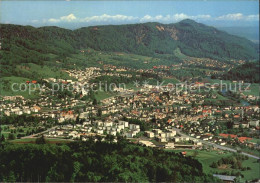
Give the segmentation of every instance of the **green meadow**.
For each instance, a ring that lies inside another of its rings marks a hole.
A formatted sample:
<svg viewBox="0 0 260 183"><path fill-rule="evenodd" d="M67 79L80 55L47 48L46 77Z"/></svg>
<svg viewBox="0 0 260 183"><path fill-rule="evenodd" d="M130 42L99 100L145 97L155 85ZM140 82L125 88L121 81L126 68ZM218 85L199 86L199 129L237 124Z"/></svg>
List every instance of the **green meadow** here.
<svg viewBox="0 0 260 183"><path fill-rule="evenodd" d="M116 93L111 92L99 91L95 93L95 98L99 101L104 100L105 99L116 95Z"/></svg>
<svg viewBox="0 0 260 183"><path fill-rule="evenodd" d="M44 65L44 66L37 65L32 63L27 63L29 64L25 64L16 66L16 70L22 75L24 76L28 76L30 78L35 80L45 78L55 78L68 79L72 79L67 73L61 70L61 68L57 67Z"/></svg>
<svg viewBox="0 0 260 183"><path fill-rule="evenodd" d="M187 152L187 156L192 156L196 159L200 161L202 163L204 172L210 174L216 173L220 174L227 171L231 171L233 170L236 172L241 172L244 176L243 180L249 180L260 179L260 175L259 174L260 170L260 166L256 159L252 158L247 159L249 160L245 160L242 162L242 166L251 168L251 170L246 170L244 171L232 169L228 167L225 169L213 168L209 166L214 162L216 162L220 159L224 157L232 156L232 153L230 152L215 151L197 150L188 150L184 149L186 150L169 150L175 152L180 152L185 151ZM195 151L197 151L197 155L195 155Z"/></svg>
<svg viewBox="0 0 260 183"><path fill-rule="evenodd" d="M27 82L25 81L31 81L31 79L22 77L10 76L12 77L6 77L0 78L0 94L3 96L13 96L20 95L26 98L32 98L30 99L37 98L39 95L39 87L36 87L35 91L32 91L30 94L28 89L29 85L25 83ZM34 86L30 87L33 88L33 87Z"/></svg>
<svg viewBox="0 0 260 183"><path fill-rule="evenodd" d="M247 91L242 92L246 95L250 95L259 96L260 87L259 84L255 83L253 84L251 84L248 90L249 91Z"/></svg>

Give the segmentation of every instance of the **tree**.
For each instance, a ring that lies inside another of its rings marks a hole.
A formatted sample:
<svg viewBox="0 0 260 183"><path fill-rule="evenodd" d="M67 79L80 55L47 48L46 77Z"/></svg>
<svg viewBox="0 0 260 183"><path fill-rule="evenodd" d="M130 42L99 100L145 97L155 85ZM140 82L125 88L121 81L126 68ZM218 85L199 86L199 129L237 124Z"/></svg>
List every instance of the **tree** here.
<svg viewBox="0 0 260 183"><path fill-rule="evenodd" d="M102 136L98 135L96 135L95 137L99 143L100 142L101 142L103 138Z"/></svg>
<svg viewBox="0 0 260 183"><path fill-rule="evenodd" d="M195 157L198 155L198 151L196 150L194 151L192 156Z"/></svg>
<svg viewBox="0 0 260 183"><path fill-rule="evenodd" d="M97 99L95 99L97 98L93 99L93 105L97 105Z"/></svg>
<svg viewBox="0 0 260 183"><path fill-rule="evenodd" d="M43 135L42 136L36 139L35 143L38 144L46 144L46 141Z"/></svg>
<svg viewBox="0 0 260 183"><path fill-rule="evenodd" d="M243 182L241 176L237 176L239 177L236 177L234 181L236 182L234 183L242 183Z"/></svg>
<svg viewBox="0 0 260 183"><path fill-rule="evenodd" d="M115 137L113 135L107 134L107 136L105 138L106 141L110 143L112 143L114 141Z"/></svg>
<svg viewBox="0 0 260 183"><path fill-rule="evenodd" d="M213 168L217 168L217 166L218 166L216 162L213 162L211 166Z"/></svg>
<svg viewBox="0 0 260 183"><path fill-rule="evenodd" d="M16 182L16 178L14 172L12 171L10 171L7 181L8 182Z"/></svg>
<svg viewBox="0 0 260 183"><path fill-rule="evenodd" d="M10 140L14 140L15 139L15 135L13 133L9 133L8 138Z"/></svg>
<svg viewBox="0 0 260 183"><path fill-rule="evenodd" d="M103 109L99 108L98 107L97 116L101 117L102 115L102 110Z"/></svg>
<svg viewBox="0 0 260 183"><path fill-rule="evenodd" d="M4 142L5 140L5 138L3 134L2 135L0 141L0 142Z"/></svg>

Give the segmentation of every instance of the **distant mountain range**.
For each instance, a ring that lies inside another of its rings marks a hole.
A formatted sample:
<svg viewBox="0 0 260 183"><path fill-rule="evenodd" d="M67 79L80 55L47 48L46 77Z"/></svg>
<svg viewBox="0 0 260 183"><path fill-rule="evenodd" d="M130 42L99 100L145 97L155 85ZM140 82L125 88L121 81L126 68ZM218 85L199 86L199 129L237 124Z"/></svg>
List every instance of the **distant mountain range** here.
<svg viewBox="0 0 260 183"><path fill-rule="evenodd" d="M80 49L92 48L96 50L126 52L149 56L162 55L170 55L174 56L174 50L179 49L184 55L195 57L203 57L223 60L236 59L252 60L258 58L258 45L244 38L232 35L215 28L187 19L180 22L172 24L149 23L125 25L112 25L88 27L82 28L75 30L70 30L57 27L47 27L35 28L30 26L26 26L6 24L1 24L0 28L2 44L2 48L0 52L1 64L10 65L20 63L41 63L50 60L50 53L57 55L65 58L68 54L75 53Z"/></svg>
<svg viewBox="0 0 260 183"><path fill-rule="evenodd" d="M228 32L230 34L235 35L246 38L252 41L253 42L260 44L259 43L259 26L257 27L216 27L220 30L222 30Z"/></svg>

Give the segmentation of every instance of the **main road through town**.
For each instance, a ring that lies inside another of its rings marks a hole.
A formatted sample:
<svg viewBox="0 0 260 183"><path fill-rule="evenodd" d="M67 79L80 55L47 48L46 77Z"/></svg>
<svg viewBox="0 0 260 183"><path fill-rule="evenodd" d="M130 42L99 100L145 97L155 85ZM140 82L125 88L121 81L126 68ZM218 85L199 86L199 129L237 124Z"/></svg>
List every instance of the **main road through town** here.
<svg viewBox="0 0 260 183"><path fill-rule="evenodd" d="M229 147L220 145L207 141L195 138L187 135L180 131L182 130L175 128L172 129L176 130L177 134L181 135L181 136L190 138L192 140L196 140L204 144L212 146L216 148L229 151L233 152L237 152L238 151L234 149ZM243 152L240 153L242 154L255 159L260 159L260 157L253 155Z"/></svg>

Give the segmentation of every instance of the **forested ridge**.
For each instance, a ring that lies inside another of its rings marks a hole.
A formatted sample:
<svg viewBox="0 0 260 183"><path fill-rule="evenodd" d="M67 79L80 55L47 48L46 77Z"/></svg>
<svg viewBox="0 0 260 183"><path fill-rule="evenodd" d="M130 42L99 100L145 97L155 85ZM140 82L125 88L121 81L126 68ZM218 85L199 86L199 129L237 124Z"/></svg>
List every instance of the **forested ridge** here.
<svg viewBox="0 0 260 183"><path fill-rule="evenodd" d="M254 83L258 83L260 82L259 77L260 73L260 69L259 62L249 62L251 63L246 63L236 67L227 72L223 75L223 79L232 80L242 80L246 82Z"/></svg>
<svg viewBox="0 0 260 183"><path fill-rule="evenodd" d="M0 151L0 182L17 182L15 181L30 182L94 182L98 181L103 182L179 182L216 182L217 180L211 176L203 173L202 166L198 161L189 157L183 157L179 154L141 146L129 143L124 139L120 139L119 143L113 143L109 139L102 143L99 139L96 143L92 140L84 142L75 142L68 144L50 145L52 144L28 144L24 145L10 144L2 144Z"/></svg>
<svg viewBox="0 0 260 183"><path fill-rule="evenodd" d="M2 48L0 52L1 64L5 67L19 63L31 63L44 64L44 61L51 61L51 54L57 55L61 58L64 58L72 53L76 53L80 49L91 48L102 51L112 51L132 53L149 56L155 56L167 54L174 55L174 50L178 48L186 55L196 57L204 57L218 59L240 59L249 60L258 58L258 46L252 42L246 39L231 35L225 32L217 30L216 28L207 26L196 22L192 20L184 20L178 23L172 24L149 23L125 25L112 25L89 27L82 28L75 30L70 30L52 26L46 27L35 28L31 26L26 26L6 24L1 24L0 27Z"/></svg>

